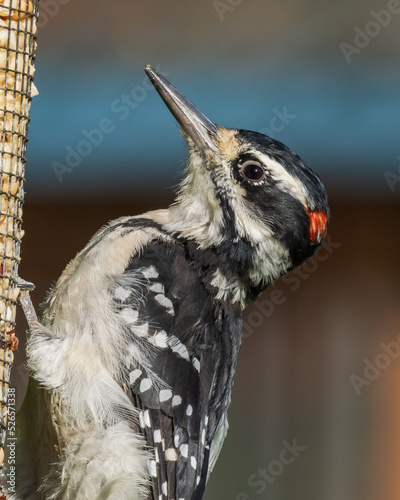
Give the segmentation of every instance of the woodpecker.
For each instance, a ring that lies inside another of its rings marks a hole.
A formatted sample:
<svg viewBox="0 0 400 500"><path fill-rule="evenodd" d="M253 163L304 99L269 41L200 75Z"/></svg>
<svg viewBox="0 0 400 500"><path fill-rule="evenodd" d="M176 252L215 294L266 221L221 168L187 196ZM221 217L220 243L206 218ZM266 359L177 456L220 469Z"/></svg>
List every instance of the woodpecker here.
<svg viewBox="0 0 400 500"><path fill-rule="evenodd" d="M48 296L41 322L30 315L30 336L26 350L32 375L26 398L18 417L19 430L17 480L20 498L63 499L200 500L228 430L227 414L242 335L242 311L272 282L309 258L321 244L326 233L329 211L326 192L319 178L301 158L280 142L257 132L224 128L213 123L179 91L150 65L144 71L179 124L189 150L188 166L176 200L169 208L114 220L97 232L88 244L69 264Z"/></svg>

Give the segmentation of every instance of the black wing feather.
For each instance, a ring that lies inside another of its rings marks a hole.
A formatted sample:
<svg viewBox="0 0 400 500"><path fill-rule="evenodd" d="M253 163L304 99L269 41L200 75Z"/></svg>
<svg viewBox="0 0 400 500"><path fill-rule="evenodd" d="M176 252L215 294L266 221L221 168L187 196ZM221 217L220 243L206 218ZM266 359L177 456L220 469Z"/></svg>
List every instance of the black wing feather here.
<svg viewBox="0 0 400 500"><path fill-rule="evenodd" d="M120 281L121 286L126 286L128 276L133 277L131 288L140 283L141 300L126 298L124 292L113 292L117 312L131 308L137 316L137 320L126 327L126 337L137 348L146 350L147 366L140 366L134 361L127 367L126 378L135 405L142 410L141 429L150 448L154 450L156 466L156 477L152 477L153 487L152 496L154 500L201 499L206 483L211 443L222 416L226 411L241 338L241 314L238 308L226 306L212 296L208 279L210 272L206 265L193 267L184 243L155 240L146 246L140 254L132 258Z"/></svg>

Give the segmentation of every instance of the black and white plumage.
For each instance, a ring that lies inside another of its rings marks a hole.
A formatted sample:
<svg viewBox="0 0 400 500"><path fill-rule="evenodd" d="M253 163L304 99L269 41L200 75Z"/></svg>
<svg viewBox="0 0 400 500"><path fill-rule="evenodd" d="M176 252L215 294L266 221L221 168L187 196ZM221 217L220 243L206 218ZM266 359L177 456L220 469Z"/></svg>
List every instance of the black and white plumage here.
<svg viewBox="0 0 400 500"><path fill-rule="evenodd" d="M286 146L264 135L248 131L228 129L215 125L176 89L151 67L145 67L148 76L179 123L189 146L190 156L187 172L175 204L167 209L119 219L102 228L68 266L49 296L41 324L33 321L28 346L29 362L33 375L19 418L18 478L19 498L196 500L202 498L207 479L215 463L227 431L227 409L241 341L242 309L274 280L311 256L324 238L329 214L326 193L318 177Z"/></svg>

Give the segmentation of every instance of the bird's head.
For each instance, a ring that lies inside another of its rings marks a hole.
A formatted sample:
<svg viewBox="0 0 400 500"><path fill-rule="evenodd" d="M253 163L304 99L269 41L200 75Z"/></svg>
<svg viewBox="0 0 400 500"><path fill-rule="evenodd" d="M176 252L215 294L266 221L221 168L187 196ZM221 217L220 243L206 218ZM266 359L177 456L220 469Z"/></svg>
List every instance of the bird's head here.
<svg viewBox="0 0 400 500"><path fill-rule="evenodd" d="M225 268L221 270L221 285L233 267L241 281L246 281L256 294L273 280L300 264L314 253L325 237L329 215L329 210L326 191L318 176L306 165L302 159L282 143L260 133L221 127L212 122L166 79L148 65L145 70L154 86L178 122L188 143L190 156L186 175L183 181L176 204L172 207L174 216L166 224L169 229L182 237L196 242L199 249L209 249L224 256Z"/></svg>

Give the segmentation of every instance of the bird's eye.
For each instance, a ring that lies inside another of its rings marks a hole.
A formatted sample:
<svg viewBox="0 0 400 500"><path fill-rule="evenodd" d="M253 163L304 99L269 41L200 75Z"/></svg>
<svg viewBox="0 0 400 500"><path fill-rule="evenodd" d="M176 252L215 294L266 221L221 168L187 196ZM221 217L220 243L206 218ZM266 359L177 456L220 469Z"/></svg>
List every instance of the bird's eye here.
<svg viewBox="0 0 400 500"><path fill-rule="evenodd" d="M253 161L247 161L242 165L241 172L243 177L248 180L253 181L258 181L262 180L265 174L264 170L260 164Z"/></svg>

